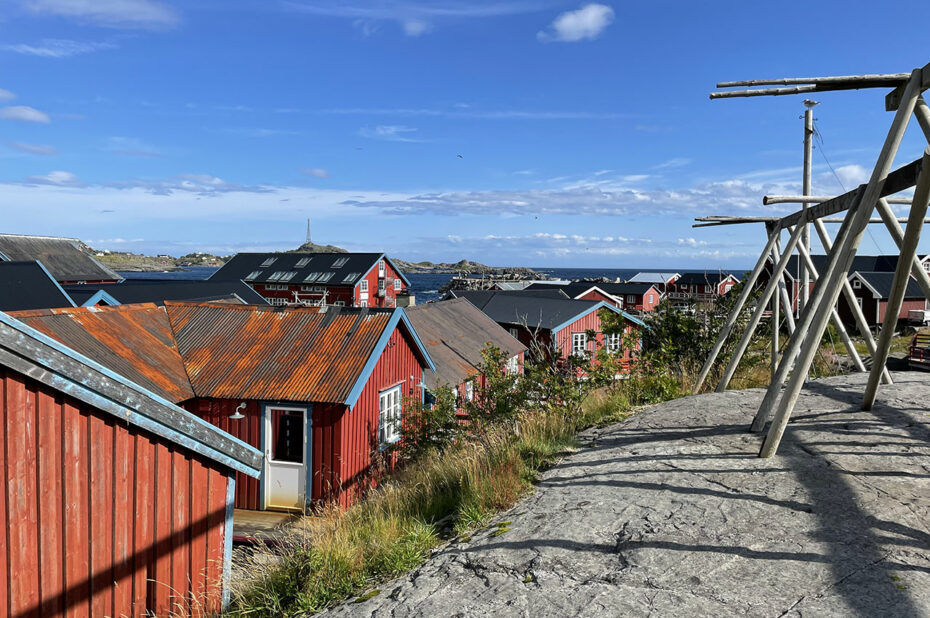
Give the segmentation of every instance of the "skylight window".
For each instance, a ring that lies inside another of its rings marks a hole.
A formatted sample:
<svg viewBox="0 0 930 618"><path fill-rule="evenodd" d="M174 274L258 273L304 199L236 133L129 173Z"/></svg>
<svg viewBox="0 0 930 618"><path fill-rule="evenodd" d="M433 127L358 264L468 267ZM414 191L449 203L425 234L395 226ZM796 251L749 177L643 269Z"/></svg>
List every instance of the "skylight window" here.
<svg viewBox="0 0 930 618"><path fill-rule="evenodd" d="M339 268L343 267L347 263L349 258L344 257L336 259L331 266L331 268Z"/></svg>
<svg viewBox="0 0 930 618"><path fill-rule="evenodd" d="M299 259L295 265L296 268L301 268L305 266L310 262L311 258L309 257L304 257Z"/></svg>
<svg viewBox="0 0 930 618"><path fill-rule="evenodd" d="M285 271L275 271L268 279L268 281L277 281L279 280L286 274Z"/></svg>
<svg viewBox="0 0 930 618"><path fill-rule="evenodd" d="M271 265L275 262L277 258L275 257L271 257L266 259L262 262L260 266L262 267L266 267Z"/></svg>
<svg viewBox="0 0 930 618"><path fill-rule="evenodd" d="M284 281L290 281L297 273L297 271L288 271L281 276L279 280L283 282Z"/></svg>
<svg viewBox="0 0 930 618"><path fill-rule="evenodd" d="M319 272L312 272L306 276L304 280L305 283L310 283L314 282L320 277L321 273Z"/></svg>
<svg viewBox="0 0 930 618"><path fill-rule="evenodd" d="M246 282L247 281L252 281L256 279L262 275L262 271L260 270L255 270L245 277Z"/></svg>
<svg viewBox="0 0 930 618"><path fill-rule="evenodd" d="M327 273L322 273L318 281L319 283L323 283L328 281L332 278L333 274L332 272L325 272Z"/></svg>
<svg viewBox="0 0 930 618"><path fill-rule="evenodd" d="M353 283L357 280L360 275L360 273L350 273L344 278L343 283Z"/></svg>

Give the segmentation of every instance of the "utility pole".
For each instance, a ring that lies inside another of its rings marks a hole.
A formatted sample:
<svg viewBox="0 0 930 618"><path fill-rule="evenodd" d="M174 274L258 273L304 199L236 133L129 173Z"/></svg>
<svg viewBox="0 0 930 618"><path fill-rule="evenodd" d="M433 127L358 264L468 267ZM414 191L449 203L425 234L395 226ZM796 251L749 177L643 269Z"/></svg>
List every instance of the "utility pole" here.
<svg viewBox="0 0 930 618"><path fill-rule="evenodd" d="M812 142L813 132L813 107L820 102L805 99L804 128L804 147L802 193L805 196L811 195ZM803 308L807 304L810 290L810 273L799 258L801 280L798 316ZM805 223L800 242L804 249L810 254L810 233L809 224ZM810 203L803 203L802 210L806 213Z"/></svg>

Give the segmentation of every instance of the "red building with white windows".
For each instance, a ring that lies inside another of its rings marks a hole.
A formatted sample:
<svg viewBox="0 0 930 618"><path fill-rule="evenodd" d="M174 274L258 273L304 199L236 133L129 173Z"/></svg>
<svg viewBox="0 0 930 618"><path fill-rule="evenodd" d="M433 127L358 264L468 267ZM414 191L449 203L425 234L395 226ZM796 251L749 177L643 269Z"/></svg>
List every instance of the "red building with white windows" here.
<svg viewBox="0 0 930 618"><path fill-rule="evenodd" d="M685 273L669 286L668 298L672 300L682 300L700 302L714 302L720 297L728 293L731 288L740 281L733 275L722 272L705 272L701 273Z"/></svg>
<svg viewBox="0 0 930 618"><path fill-rule="evenodd" d="M602 301L624 310L644 313L653 310L662 298L662 294L654 284L646 283L596 283L574 282L569 284L533 283L526 288L525 293L531 294L535 291L550 290L562 290L568 298L577 300Z"/></svg>
<svg viewBox="0 0 930 618"><path fill-rule="evenodd" d="M413 301L408 292L409 281L390 259L384 253L238 253L210 277L211 281L240 280L249 285L272 305L302 304L318 306L325 305L360 307L394 307L411 305Z"/></svg>

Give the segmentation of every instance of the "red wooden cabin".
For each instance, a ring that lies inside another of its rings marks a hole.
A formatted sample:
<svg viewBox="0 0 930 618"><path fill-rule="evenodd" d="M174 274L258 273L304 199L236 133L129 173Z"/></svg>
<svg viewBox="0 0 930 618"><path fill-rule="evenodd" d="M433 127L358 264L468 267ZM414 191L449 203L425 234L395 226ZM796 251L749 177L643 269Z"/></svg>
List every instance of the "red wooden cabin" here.
<svg viewBox="0 0 930 618"><path fill-rule="evenodd" d="M214 615L223 607L230 566L235 475L258 476L262 454L144 388L7 315L0 312L0 399L4 412L0 420L0 466L7 476L0 497L0 524L7 542L0 545L0 613L1 617L199 615Z"/></svg>
<svg viewBox="0 0 930 618"><path fill-rule="evenodd" d="M672 300L680 300L700 302L714 302L720 297L728 293L731 288L740 281L733 275L721 272L704 272L700 273L684 273L673 283L669 286L668 297Z"/></svg>
<svg viewBox="0 0 930 618"><path fill-rule="evenodd" d="M408 293L409 281L390 259L382 253L238 253L210 277L210 281L241 280L251 286L271 304L281 306L289 304L330 305L358 307L393 307L410 305L412 301Z"/></svg>

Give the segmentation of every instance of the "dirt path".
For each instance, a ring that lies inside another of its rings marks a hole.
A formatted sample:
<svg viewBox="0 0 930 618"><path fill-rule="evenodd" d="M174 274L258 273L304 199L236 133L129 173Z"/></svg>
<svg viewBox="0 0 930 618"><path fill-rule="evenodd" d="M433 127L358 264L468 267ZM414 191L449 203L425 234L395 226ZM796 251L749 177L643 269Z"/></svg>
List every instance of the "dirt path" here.
<svg viewBox="0 0 930 618"><path fill-rule="evenodd" d="M541 476L537 491L500 519L512 521L502 529L495 525L474 535L469 542L445 547L414 573L384 586L372 600L335 607L330 615L401 616L845 616L930 616L930 375L903 372L895 375L896 385L883 388L873 412L857 411L865 378L861 375L827 379L807 386L777 457L765 461L755 457L762 438L746 431L763 393L759 389L685 398L649 409L621 424L585 434L585 447Z"/></svg>

